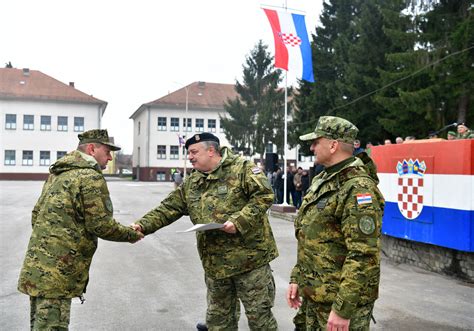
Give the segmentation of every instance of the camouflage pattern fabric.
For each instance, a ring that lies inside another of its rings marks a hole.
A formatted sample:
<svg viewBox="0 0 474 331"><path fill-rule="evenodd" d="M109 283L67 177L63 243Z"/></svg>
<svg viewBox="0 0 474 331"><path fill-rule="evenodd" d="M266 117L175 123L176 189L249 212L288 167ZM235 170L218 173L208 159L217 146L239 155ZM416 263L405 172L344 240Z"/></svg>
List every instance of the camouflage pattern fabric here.
<svg viewBox="0 0 474 331"><path fill-rule="evenodd" d="M297 330L310 331L323 331L327 330L327 322L331 310L331 306L322 304L309 300L306 305L305 309L306 321L305 327ZM349 330L360 331L368 331L372 314L374 304L372 303L367 305L361 306L354 311L353 316L350 321Z"/></svg>
<svg viewBox="0 0 474 331"><path fill-rule="evenodd" d="M50 167L50 175L43 187L41 195L32 212L32 232L18 283L18 290L33 297L54 298L70 298L80 296L86 289L91 261L97 246L98 237L107 240L129 242L134 242L140 238L134 230L116 222L113 218L113 208L106 183L99 166L93 158L85 159L80 151L74 151L59 160Z"/></svg>
<svg viewBox="0 0 474 331"><path fill-rule="evenodd" d="M474 139L474 131L470 130L468 130L462 134L458 133L456 133L456 139Z"/></svg>
<svg viewBox="0 0 474 331"><path fill-rule="evenodd" d="M70 317L71 299L50 299L34 297L30 297L30 321L31 331L37 331L52 330L56 331L64 330L68 330Z"/></svg>
<svg viewBox="0 0 474 331"><path fill-rule="evenodd" d="M359 130L355 125L348 121L344 119L339 117L327 116L321 116L319 119L314 132L310 133L304 135L299 137L299 139L305 141L317 139L323 137L328 139L332 139L341 141L347 143L352 144L357 136Z"/></svg>
<svg viewBox="0 0 474 331"><path fill-rule="evenodd" d="M224 279L218 280L206 277L207 293L207 303L208 307L206 317L206 323L210 331L225 330L238 330L238 321L236 311L236 306L239 298L244 306L250 330L277 330L277 323L271 311L274 304L275 292L275 285L274 280L270 266L268 264L246 273Z"/></svg>
<svg viewBox="0 0 474 331"><path fill-rule="evenodd" d="M189 215L193 224L233 222L238 230L236 234L229 234L219 230L204 231L196 233L198 250L206 276L215 279L223 279L250 271L267 264L279 255L266 212L273 201L273 192L265 175L254 164L235 155L224 146L221 151L223 157L220 164L215 170L208 174L193 170L185 182L165 198L159 206L149 212L136 222L141 226L145 234L153 233L159 229L172 223L184 215Z"/></svg>
<svg viewBox="0 0 474 331"><path fill-rule="evenodd" d="M298 251L297 262L291 274L291 282L298 284L301 294L311 302L327 307L328 311L332 309L340 316L347 319L357 318L358 308L372 304L377 299L380 274L380 246L381 226L384 204L384 199L377 187L378 180L373 162L364 152L326 169L314 178L312 184L305 197L295 222L295 233L298 240Z"/></svg>
<svg viewBox="0 0 474 331"><path fill-rule="evenodd" d="M295 327L293 331L305 331L306 329L306 313L307 301L309 300L303 297L302 299L302 303L293 319L293 323Z"/></svg>

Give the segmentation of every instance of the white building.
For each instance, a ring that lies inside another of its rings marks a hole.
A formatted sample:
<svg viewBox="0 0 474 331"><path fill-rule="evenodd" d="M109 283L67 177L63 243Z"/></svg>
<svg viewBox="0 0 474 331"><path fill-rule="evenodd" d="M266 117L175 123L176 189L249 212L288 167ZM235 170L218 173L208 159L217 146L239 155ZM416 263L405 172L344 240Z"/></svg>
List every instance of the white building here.
<svg viewBox="0 0 474 331"><path fill-rule="evenodd" d="M188 173L192 165L187 161L187 156L184 147L179 145L179 136L186 138L200 132L210 132L219 137L222 146L230 146L221 127L220 118L227 115L224 109L224 104L227 99L236 99L238 95L232 84L222 84L202 82L195 82L154 101L142 105L129 117L134 121L133 160L133 171L138 180L147 181L167 181L171 179L171 174L174 169L184 170L185 162ZM287 149L287 166L303 166L306 170L312 165L311 158L300 157L297 163L297 149ZM276 146L268 146L267 151L269 153L276 151ZM257 154L254 160L258 162L260 158ZM189 121L184 126L186 117Z"/></svg>
<svg viewBox="0 0 474 331"><path fill-rule="evenodd" d="M134 120L133 161L133 170L138 179L144 181L161 181L170 180L172 170L178 168L183 172L185 165L188 173L192 165L188 162L184 146L180 146L179 136L186 138L200 132L210 132L216 135L223 146L229 145L220 124L220 116L225 116L224 103L228 98L235 99L237 95L232 84L222 84L202 82L195 82L156 100L142 105L129 117Z"/></svg>
<svg viewBox="0 0 474 331"><path fill-rule="evenodd" d="M26 69L0 68L0 154L1 159L0 168L0 179L42 179L46 178L49 166L66 153L76 148L78 141L77 134L87 130L101 127L101 119L108 103L75 89L74 83L65 84L39 71Z"/></svg>

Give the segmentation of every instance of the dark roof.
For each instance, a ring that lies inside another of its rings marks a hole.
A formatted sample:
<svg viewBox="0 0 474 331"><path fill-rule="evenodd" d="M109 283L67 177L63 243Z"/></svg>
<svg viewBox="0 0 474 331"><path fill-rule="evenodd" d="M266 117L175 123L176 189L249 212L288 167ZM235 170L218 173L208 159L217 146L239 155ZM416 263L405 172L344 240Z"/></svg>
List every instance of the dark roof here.
<svg viewBox="0 0 474 331"><path fill-rule="evenodd" d="M74 87L63 83L37 70L6 68L0 68L0 98L28 99L31 100L51 100L70 101L82 103L107 104L106 102L80 91Z"/></svg>
<svg viewBox="0 0 474 331"><path fill-rule="evenodd" d="M132 114L130 118L133 118L141 112L144 108L148 106L160 108L168 108L185 109L186 105L186 88L188 91L188 109L223 109L224 104L227 99L236 99L238 96L233 84L226 84L202 82L195 82L186 86L156 100L143 104Z"/></svg>

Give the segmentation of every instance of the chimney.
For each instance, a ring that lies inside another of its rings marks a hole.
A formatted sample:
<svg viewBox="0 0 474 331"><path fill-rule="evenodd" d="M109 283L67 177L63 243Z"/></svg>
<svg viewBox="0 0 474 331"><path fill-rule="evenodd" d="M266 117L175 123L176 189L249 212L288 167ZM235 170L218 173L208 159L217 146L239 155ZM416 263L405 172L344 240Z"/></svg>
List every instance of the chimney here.
<svg viewBox="0 0 474 331"><path fill-rule="evenodd" d="M29 76L30 74L29 68L23 68L23 76Z"/></svg>
<svg viewBox="0 0 474 331"><path fill-rule="evenodd" d="M73 82L69 82L69 86L73 88L75 88L75 83Z"/></svg>
<svg viewBox="0 0 474 331"><path fill-rule="evenodd" d="M205 82L201 81L198 81L198 87L200 88L204 88L205 86Z"/></svg>

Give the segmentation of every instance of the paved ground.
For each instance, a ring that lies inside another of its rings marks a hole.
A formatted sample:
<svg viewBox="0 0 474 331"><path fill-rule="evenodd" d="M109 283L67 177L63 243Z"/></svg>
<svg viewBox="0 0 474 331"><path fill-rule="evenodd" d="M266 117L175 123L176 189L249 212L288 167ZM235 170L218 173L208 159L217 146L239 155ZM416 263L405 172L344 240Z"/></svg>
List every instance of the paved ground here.
<svg viewBox="0 0 474 331"><path fill-rule="evenodd" d="M175 233L189 227L190 223L186 217L134 245L102 241L92 263L90 281L85 304L81 305L77 299L73 300L70 330L193 330L196 321L203 318L205 310L205 289L202 270L196 249L194 234ZM383 259L380 298L376 303L375 316L377 323L372 329L381 330L474 330L474 289L472 285L406 265L395 265ZM27 330L29 326L29 310L28 297L16 291L16 282L31 231L30 212L41 190L42 182L0 181L0 220L2 230L0 234L0 330ZM117 220L127 225L156 205L172 188L172 183L141 183L122 181L110 181L109 185ZM281 330L292 330L291 318L295 313L286 306L284 297L289 273L295 259L296 243L293 236L292 223L272 217L271 222L281 255L272 265L277 285L277 297L274 311ZM244 315L240 321L240 330L248 330Z"/></svg>

